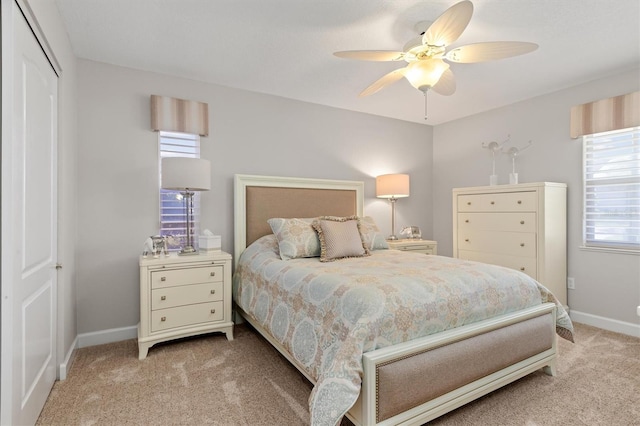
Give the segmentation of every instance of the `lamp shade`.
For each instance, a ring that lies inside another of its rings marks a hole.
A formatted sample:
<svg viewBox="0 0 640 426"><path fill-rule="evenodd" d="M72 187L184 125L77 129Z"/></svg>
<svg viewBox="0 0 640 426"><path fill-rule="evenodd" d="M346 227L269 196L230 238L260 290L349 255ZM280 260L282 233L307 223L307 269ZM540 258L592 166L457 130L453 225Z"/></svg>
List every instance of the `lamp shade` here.
<svg viewBox="0 0 640 426"><path fill-rule="evenodd" d="M410 178L408 174L387 174L376 177L376 196L379 198L399 198L408 197L410 194Z"/></svg>
<svg viewBox="0 0 640 426"><path fill-rule="evenodd" d="M161 185L163 189L201 191L206 191L211 189L211 180L210 161L198 158L176 157L168 157L162 159L161 174Z"/></svg>

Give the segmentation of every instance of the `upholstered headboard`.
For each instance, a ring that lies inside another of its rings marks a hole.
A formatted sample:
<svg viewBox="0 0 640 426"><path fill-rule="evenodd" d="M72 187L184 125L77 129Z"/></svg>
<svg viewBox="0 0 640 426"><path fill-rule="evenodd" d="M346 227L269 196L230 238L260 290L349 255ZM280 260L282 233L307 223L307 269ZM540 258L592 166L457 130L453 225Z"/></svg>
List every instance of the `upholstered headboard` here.
<svg viewBox="0 0 640 426"><path fill-rule="evenodd" d="M364 182L356 181L243 175L235 175L234 204L234 260L237 260L247 246L260 237L272 233L267 220L274 217L293 218L293 217L304 218L326 215L342 216L363 215L363 202Z"/></svg>

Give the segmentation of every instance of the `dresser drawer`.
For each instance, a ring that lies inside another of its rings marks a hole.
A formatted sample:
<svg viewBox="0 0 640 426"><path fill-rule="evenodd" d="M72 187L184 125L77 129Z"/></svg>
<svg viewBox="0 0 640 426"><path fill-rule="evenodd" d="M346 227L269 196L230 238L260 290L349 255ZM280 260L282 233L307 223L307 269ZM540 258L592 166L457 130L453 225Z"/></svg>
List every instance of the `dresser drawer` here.
<svg viewBox="0 0 640 426"><path fill-rule="evenodd" d="M534 190L529 192L498 193L488 194L474 194L458 195L458 201L457 203L459 212L509 212L536 211L537 207L537 194Z"/></svg>
<svg viewBox="0 0 640 426"><path fill-rule="evenodd" d="M187 268L183 269L161 270L151 272L151 286L153 289L160 288L211 282L219 282L223 281L223 266L205 266L203 267Z"/></svg>
<svg viewBox="0 0 640 426"><path fill-rule="evenodd" d="M151 331L154 332L184 326L188 326L203 323L219 321L223 319L224 315L223 301L217 301L215 302L201 303L193 305L189 305L157 310L151 312Z"/></svg>
<svg viewBox="0 0 640 426"><path fill-rule="evenodd" d="M465 231L480 230L519 232L523 232L536 233L536 213L532 212L504 213L477 213L458 213L458 231L464 233Z"/></svg>
<svg viewBox="0 0 640 426"><path fill-rule="evenodd" d="M506 255L494 254L483 252L460 250L457 255L461 259L471 260L491 264L502 266L523 272L532 278L537 280L537 262L535 258L523 257Z"/></svg>
<svg viewBox="0 0 640 426"><path fill-rule="evenodd" d="M155 310L204 302L218 301L223 299L223 282L218 282L172 287L160 288L152 290L151 310Z"/></svg>
<svg viewBox="0 0 640 426"><path fill-rule="evenodd" d="M457 244L458 250L465 250L483 252L498 254L513 255L521 257L536 257L536 233L482 231L459 232Z"/></svg>

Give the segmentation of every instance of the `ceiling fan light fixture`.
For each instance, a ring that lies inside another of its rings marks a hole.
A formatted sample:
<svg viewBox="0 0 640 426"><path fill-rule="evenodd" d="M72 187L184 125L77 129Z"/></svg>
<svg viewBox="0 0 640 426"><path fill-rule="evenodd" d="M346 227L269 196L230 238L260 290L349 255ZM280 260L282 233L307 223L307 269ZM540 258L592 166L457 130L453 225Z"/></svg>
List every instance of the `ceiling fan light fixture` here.
<svg viewBox="0 0 640 426"><path fill-rule="evenodd" d="M439 59L429 59L412 62L408 65L404 76L405 76L412 86L421 91L425 92L434 86L439 80L444 72L449 68L449 64Z"/></svg>

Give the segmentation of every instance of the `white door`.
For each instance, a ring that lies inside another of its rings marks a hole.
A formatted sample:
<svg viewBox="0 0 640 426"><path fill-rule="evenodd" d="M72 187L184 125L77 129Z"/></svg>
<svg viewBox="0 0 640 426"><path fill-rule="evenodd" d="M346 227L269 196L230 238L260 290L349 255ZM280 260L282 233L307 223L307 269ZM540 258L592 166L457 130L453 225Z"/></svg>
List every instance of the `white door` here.
<svg viewBox="0 0 640 426"><path fill-rule="evenodd" d="M3 56L3 80L9 78L9 85L3 84L2 205L2 423L18 425L35 423L55 380L56 311L57 181L57 76L16 4L12 2L10 22L6 19L7 3L4 2L2 25L11 24L10 57ZM3 55L7 54L5 40L3 40ZM6 37L8 32L3 30L2 37Z"/></svg>

